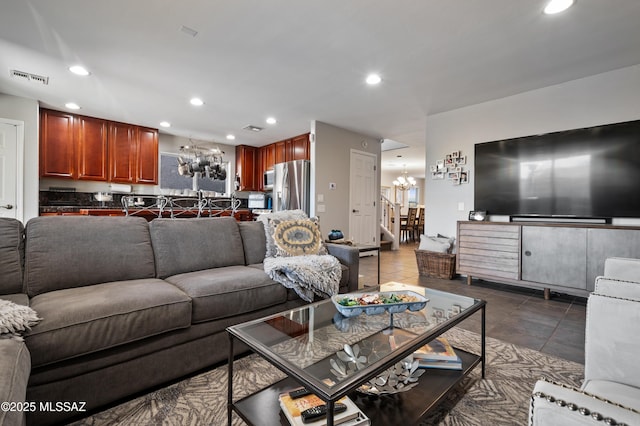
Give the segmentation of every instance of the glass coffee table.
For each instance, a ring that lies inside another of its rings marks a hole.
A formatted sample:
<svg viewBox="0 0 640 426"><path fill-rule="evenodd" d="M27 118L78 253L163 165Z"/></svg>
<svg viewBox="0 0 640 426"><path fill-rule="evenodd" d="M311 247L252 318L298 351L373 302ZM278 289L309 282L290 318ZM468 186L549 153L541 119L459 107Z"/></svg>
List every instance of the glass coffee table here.
<svg viewBox="0 0 640 426"><path fill-rule="evenodd" d="M483 379L485 374L485 301L427 288L397 283L388 283L380 286L379 291L414 291L429 299L424 309L391 314L343 316L330 299L314 303L280 313L227 328L230 341L228 372L228 421L230 426L234 411L249 425L288 425L288 421L280 412L279 395L302 385L327 402L328 413L332 413L334 402L348 394L370 419L372 425L388 424L388 414L382 404L364 404L366 398L358 390L361 386L404 359L417 349L476 313L481 314L481 331L478 344L478 353L472 353L456 348L456 352L462 360L462 370L429 369L419 379L417 385L410 390L392 395L396 399L394 405L402 408L393 412L394 424L416 424L446 396L449 391L480 364ZM238 401L233 400L233 359L235 339L241 341L274 366L288 375L285 379ZM353 349L357 344L360 351L356 368L346 371L335 371L339 352L344 357L345 345ZM333 426L333 415L328 415L326 425ZM372 293L378 289L366 289Z"/></svg>

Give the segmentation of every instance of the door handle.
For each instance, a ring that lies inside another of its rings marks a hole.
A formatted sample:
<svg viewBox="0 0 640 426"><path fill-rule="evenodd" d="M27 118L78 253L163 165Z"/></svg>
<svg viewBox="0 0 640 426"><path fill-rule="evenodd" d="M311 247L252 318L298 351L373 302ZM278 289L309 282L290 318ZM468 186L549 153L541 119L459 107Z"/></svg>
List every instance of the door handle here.
<svg viewBox="0 0 640 426"><path fill-rule="evenodd" d="M6 204L8 205L0 206L0 208L3 208L9 210L13 209L14 206L10 204Z"/></svg>
<svg viewBox="0 0 640 426"><path fill-rule="evenodd" d="M359 211L360 210L353 209L352 212L354 213L358 213Z"/></svg>

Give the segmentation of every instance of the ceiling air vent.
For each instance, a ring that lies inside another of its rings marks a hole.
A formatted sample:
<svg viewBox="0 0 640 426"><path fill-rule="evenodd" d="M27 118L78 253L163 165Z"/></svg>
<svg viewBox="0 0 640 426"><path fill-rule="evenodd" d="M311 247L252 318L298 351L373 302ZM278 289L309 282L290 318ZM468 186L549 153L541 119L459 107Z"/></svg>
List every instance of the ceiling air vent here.
<svg viewBox="0 0 640 426"><path fill-rule="evenodd" d="M31 81L43 84L44 85L48 85L49 77L42 76L21 71L17 70L10 70L10 75L12 78L21 79L28 81Z"/></svg>
<svg viewBox="0 0 640 426"><path fill-rule="evenodd" d="M252 125L248 125L244 127L243 126L243 130L247 130L255 132L259 132L263 130L263 128L261 127L256 126Z"/></svg>

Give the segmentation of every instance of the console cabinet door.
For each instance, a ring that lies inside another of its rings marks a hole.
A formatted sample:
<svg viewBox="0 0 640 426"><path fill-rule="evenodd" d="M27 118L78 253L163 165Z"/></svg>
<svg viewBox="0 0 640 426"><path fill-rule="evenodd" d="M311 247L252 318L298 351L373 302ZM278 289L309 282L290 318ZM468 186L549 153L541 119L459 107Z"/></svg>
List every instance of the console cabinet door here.
<svg viewBox="0 0 640 426"><path fill-rule="evenodd" d="M74 132L74 115L57 111L45 110L40 110L40 177L47 177L66 178L73 179L77 177Z"/></svg>
<svg viewBox="0 0 640 426"><path fill-rule="evenodd" d="M82 180L105 181L108 179L107 135L108 133L106 121L99 119L81 116L77 116L75 122L77 141L76 147L78 158L78 174L77 178Z"/></svg>
<svg viewBox="0 0 640 426"><path fill-rule="evenodd" d="M533 226L522 226L522 280L546 284L582 289L586 289L587 271L586 263L587 243L587 229L582 228Z"/></svg>
<svg viewBox="0 0 640 426"><path fill-rule="evenodd" d="M458 237L457 272L480 277L492 277L513 280L519 280L520 264L520 226L508 224L498 224L463 222L458 222Z"/></svg>
<svg viewBox="0 0 640 426"><path fill-rule="evenodd" d="M593 292L596 277L604 274L604 263L606 258L613 257L640 258L640 230L610 229L588 229L587 270L587 289Z"/></svg>

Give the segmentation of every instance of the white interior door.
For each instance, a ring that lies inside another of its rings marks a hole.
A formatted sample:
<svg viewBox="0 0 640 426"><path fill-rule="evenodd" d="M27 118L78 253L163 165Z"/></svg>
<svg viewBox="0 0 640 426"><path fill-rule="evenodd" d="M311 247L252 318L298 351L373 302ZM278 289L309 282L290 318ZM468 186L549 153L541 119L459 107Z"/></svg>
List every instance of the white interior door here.
<svg viewBox="0 0 640 426"><path fill-rule="evenodd" d="M19 203L21 200L18 183L21 182L21 170L18 152L18 126L0 119L0 217L16 218L22 220L20 213L22 209Z"/></svg>
<svg viewBox="0 0 640 426"><path fill-rule="evenodd" d="M377 244L379 230L376 218L376 202L378 195L376 184L376 170L377 156L360 151L352 150L350 157L350 219L349 224L350 236L356 243L363 244Z"/></svg>

